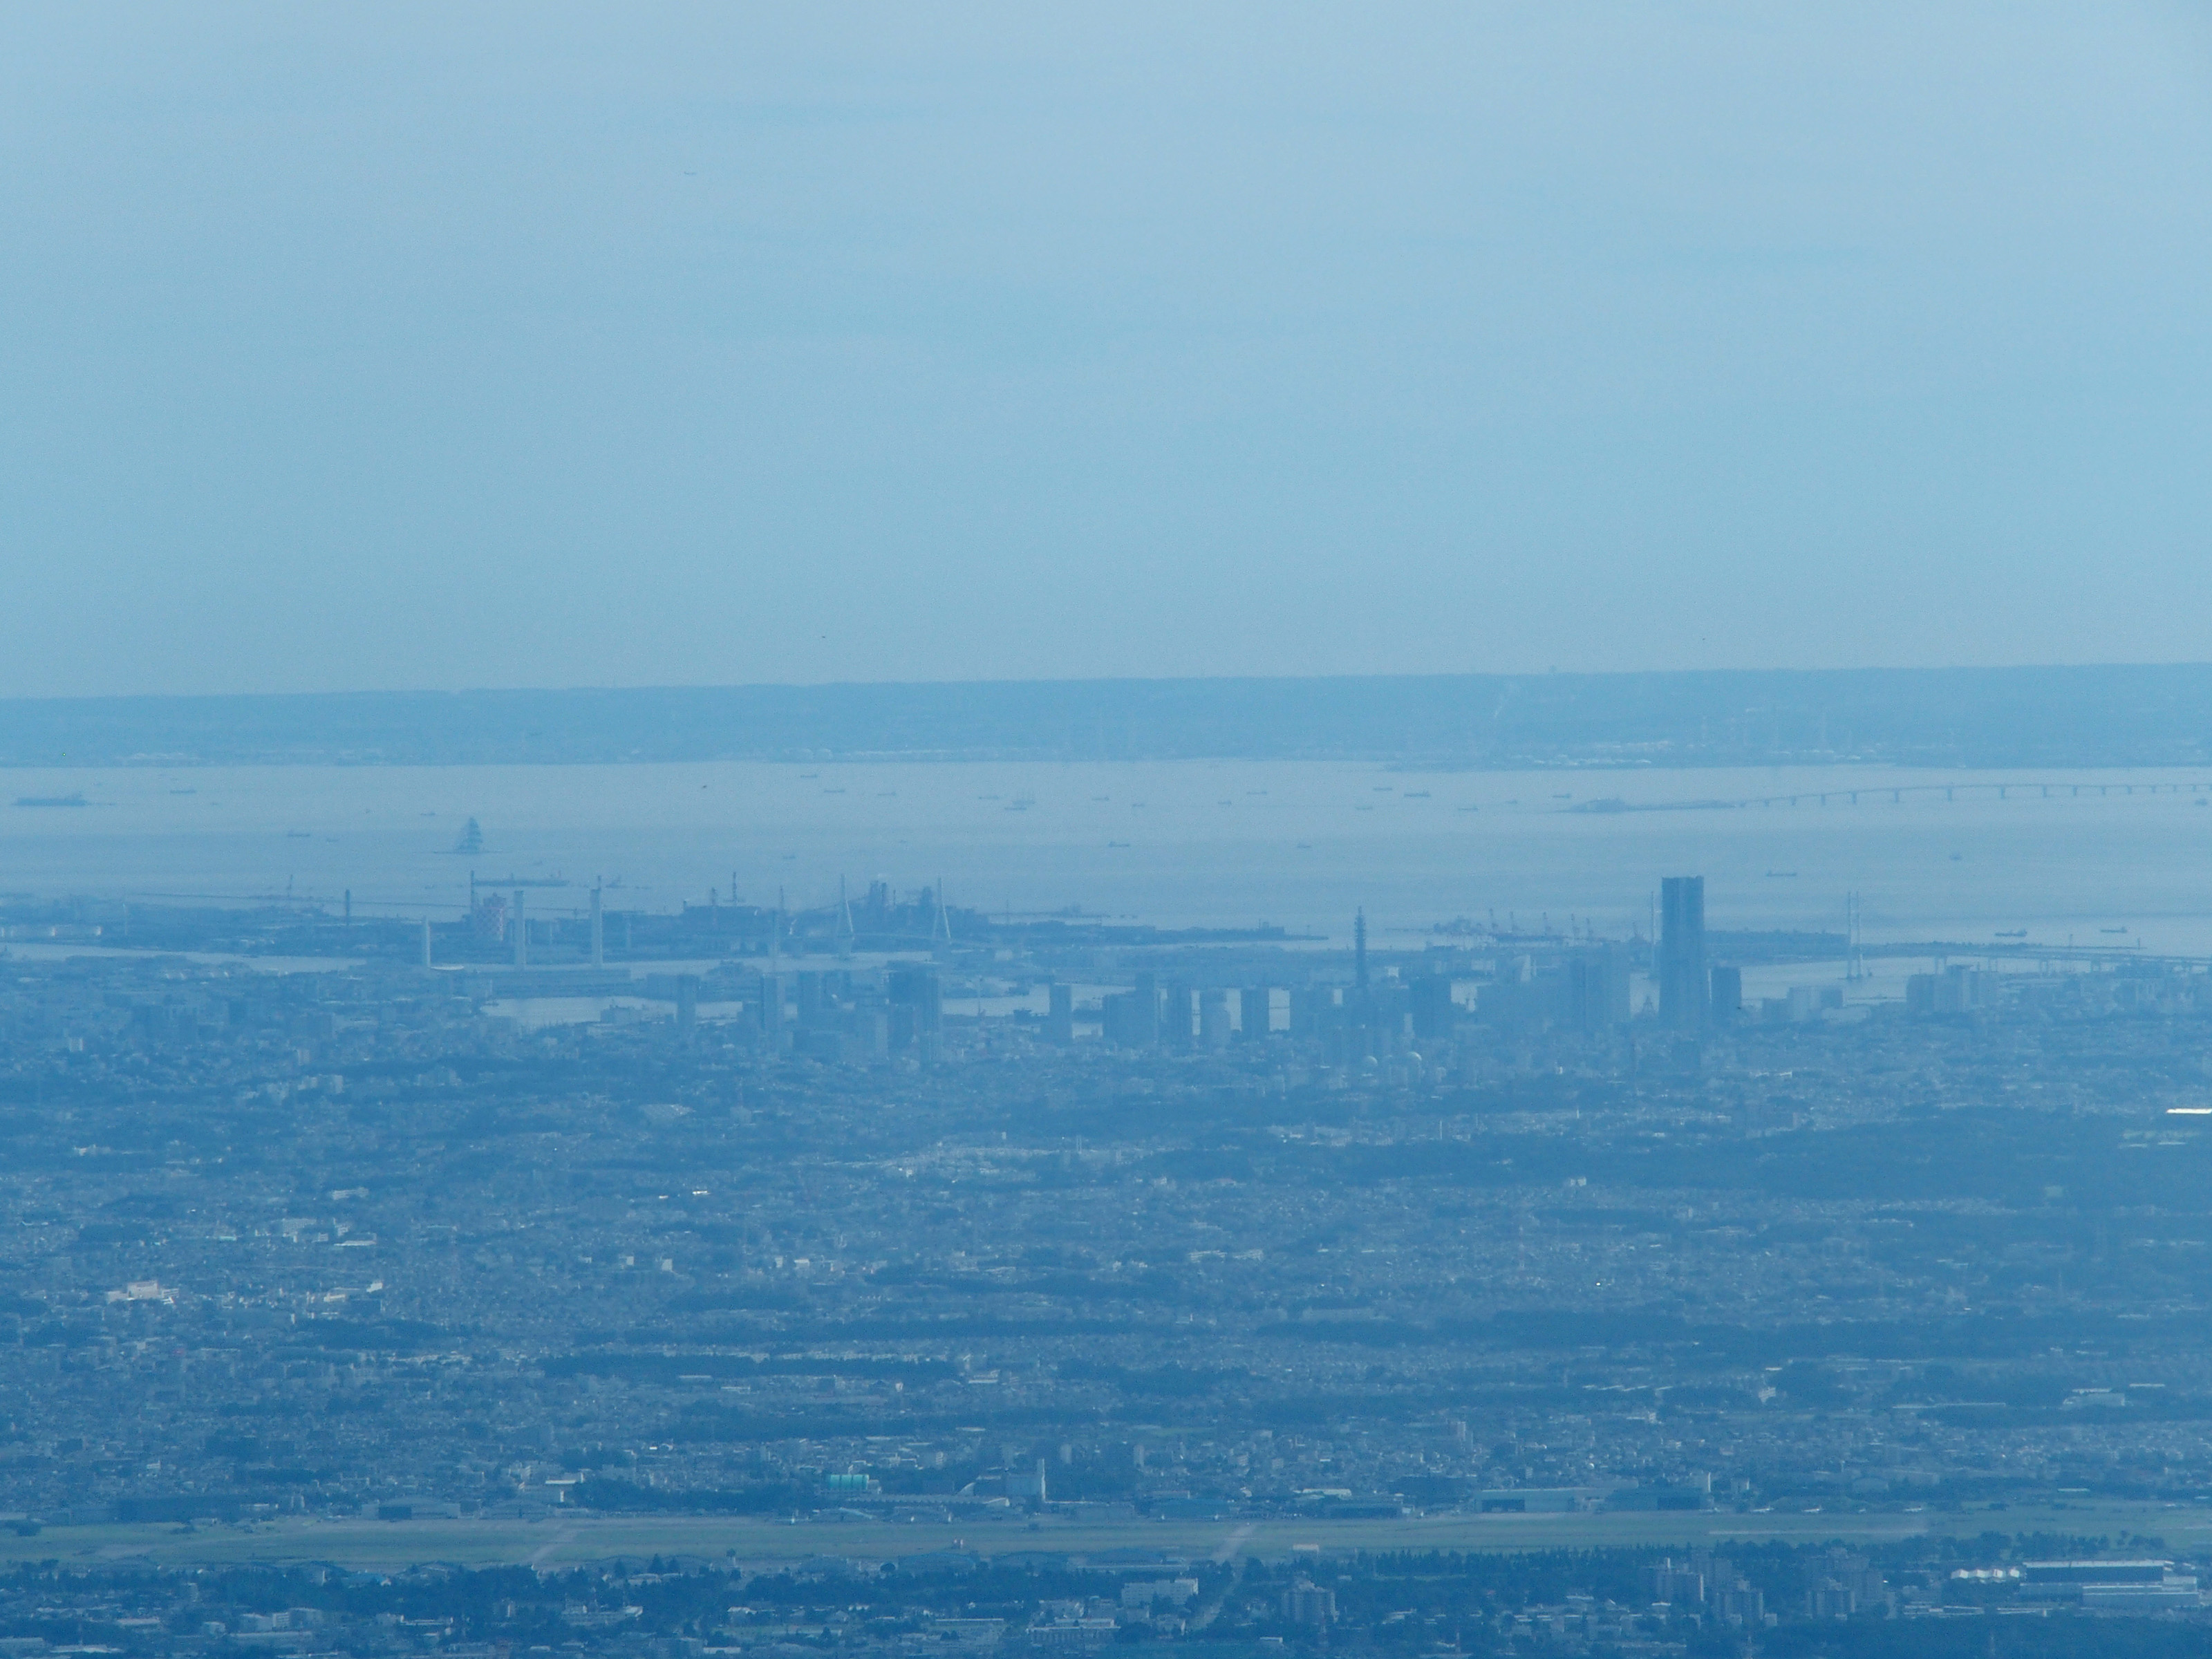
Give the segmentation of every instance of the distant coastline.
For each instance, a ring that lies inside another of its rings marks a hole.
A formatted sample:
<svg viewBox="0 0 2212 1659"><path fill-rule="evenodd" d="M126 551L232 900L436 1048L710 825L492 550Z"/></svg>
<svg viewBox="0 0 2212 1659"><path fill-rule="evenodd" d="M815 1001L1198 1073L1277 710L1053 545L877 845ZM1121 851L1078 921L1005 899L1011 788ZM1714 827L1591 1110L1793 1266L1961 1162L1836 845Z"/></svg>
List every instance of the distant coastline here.
<svg viewBox="0 0 2212 1659"><path fill-rule="evenodd" d="M1869 763L1916 766L2139 767L2212 765L2212 665L2054 667L943 683L0 700L0 767L552 764L696 761L1350 759L1445 768L1653 768Z"/></svg>

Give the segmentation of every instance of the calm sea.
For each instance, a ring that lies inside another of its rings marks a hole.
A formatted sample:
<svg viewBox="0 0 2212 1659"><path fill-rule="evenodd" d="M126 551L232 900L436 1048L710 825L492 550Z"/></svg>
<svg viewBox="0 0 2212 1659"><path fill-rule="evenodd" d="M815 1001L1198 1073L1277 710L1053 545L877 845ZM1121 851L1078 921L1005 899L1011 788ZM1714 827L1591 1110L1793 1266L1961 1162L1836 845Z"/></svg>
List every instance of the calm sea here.
<svg viewBox="0 0 2212 1659"><path fill-rule="evenodd" d="M183 899L352 895L365 913L457 915L471 877L565 877L573 885L532 895L534 913L580 907L594 878L614 887L613 903L666 909L707 896L806 906L879 878L904 890L943 881L953 903L1018 914L1064 909L1167 924L1275 924L1346 938L1353 907L1364 905L1379 937L1400 942L1452 917L1621 933L1644 926L1659 877L1703 872L1713 927L1840 928L1855 893L1868 940L2027 939L2212 955L2212 781L2176 773L1938 774L1880 769L1423 773L1326 763L895 763L413 769L292 767L13 772L0 781L0 890ZM472 817L484 844L472 857L453 850ZM1694 805L1796 796L1798 804ZM82 795L84 805L11 805ZM1581 811L1605 800L1639 810Z"/></svg>

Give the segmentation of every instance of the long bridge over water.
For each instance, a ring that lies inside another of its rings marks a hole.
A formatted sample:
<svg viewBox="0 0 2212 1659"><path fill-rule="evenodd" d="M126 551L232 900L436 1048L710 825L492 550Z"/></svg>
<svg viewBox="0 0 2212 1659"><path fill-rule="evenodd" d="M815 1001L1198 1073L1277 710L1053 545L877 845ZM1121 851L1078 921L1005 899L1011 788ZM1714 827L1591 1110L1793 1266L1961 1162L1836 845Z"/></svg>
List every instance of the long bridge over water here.
<svg viewBox="0 0 2212 1659"><path fill-rule="evenodd" d="M1705 799L1673 802L1632 803L1616 797L1583 802L1565 810L1582 813L1717 810L1844 804L1859 805L1862 796L1901 805L1906 797L1941 797L1947 801L1966 799L2079 799L2084 797L2190 795L2202 802L2212 799L2205 782L2053 782L2012 781L1862 786L1798 791L1735 799Z"/></svg>

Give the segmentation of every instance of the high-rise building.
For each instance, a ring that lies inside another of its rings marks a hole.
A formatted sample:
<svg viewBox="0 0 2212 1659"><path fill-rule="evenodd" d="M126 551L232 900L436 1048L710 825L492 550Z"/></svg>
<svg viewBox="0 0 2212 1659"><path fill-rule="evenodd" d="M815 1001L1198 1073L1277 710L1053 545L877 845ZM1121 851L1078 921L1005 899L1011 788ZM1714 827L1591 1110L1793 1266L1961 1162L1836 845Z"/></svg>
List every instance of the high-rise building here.
<svg viewBox="0 0 2212 1659"><path fill-rule="evenodd" d="M1630 966L1623 952L1613 945L1600 945L1577 950L1565 964L1565 1019L1573 1029L1589 1034L1627 1024L1631 1016Z"/></svg>
<svg viewBox="0 0 2212 1659"><path fill-rule="evenodd" d="M1736 1019L1742 1010L1742 986L1741 968L1733 966L1715 966L1711 970L1711 1016L1717 1022L1724 1024Z"/></svg>
<svg viewBox="0 0 2212 1659"><path fill-rule="evenodd" d="M1298 1625L1325 1626L1335 1621L1337 1609L1333 1589L1316 1586L1309 1577L1300 1573L1279 1598L1282 1614L1287 1621Z"/></svg>
<svg viewBox="0 0 2212 1659"><path fill-rule="evenodd" d="M1414 1036L1427 1042L1450 1036L1456 1024L1458 1010L1453 996L1452 981L1442 975L1430 975L1413 980L1409 988L1408 1005Z"/></svg>
<svg viewBox="0 0 2212 1659"><path fill-rule="evenodd" d="M1199 998L1199 1040L1201 1047L1209 1050L1225 1048L1231 1041L1232 1028L1228 990L1220 988L1208 988L1200 992Z"/></svg>
<svg viewBox="0 0 2212 1659"><path fill-rule="evenodd" d="M1952 965L1942 975L1911 975L1906 985L1906 1007L1908 1013L1917 1016L1964 1013L1993 1004L1996 998L1994 975L1960 965Z"/></svg>
<svg viewBox="0 0 2212 1659"><path fill-rule="evenodd" d="M916 1038L941 1031L941 983L936 968L924 964L902 964L893 967L887 976L888 998L892 1008L908 1010L911 1031Z"/></svg>
<svg viewBox="0 0 2212 1659"><path fill-rule="evenodd" d="M1660 1018L1663 1025L1692 1030L1705 1026L1710 1019L1710 993L1706 953L1704 882L1702 876L1666 878L1662 882L1661 927L1657 960Z"/></svg>
<svg viewBox="0 0 2212 1659"><path fill-rule="evenodd" d="M1335 989L1324 986L1295 986L1289 991L1289 1030L1292 1036L1304 1039L1319 1036L1341 1016Z"/></svg>
<svg viewBox="0 0 2212 1659"><path fill-rule="evenodd" d="M1265 1042L1272 1027L1272 994L1267 987L1243 987L1240 991L1239 1013L1242 1039L1247 1042Z"/></svg>
<svg viewBox="0 0 2212 1659"><path fill-rule="evenodd" d="M1122 1048L1140 1049L1156 1047L1161 1039L1159 995L1156 978L1151 973L1136 974L1131 992L1108 996L1103 1001L1102 1024L1105 1039Z"/></svg>
<svg viewBox="0 0 2212 1659"><path fill-rule="evenodd" d="M1159 1038L1162 1046L1170 1050L1188 1050L1194 1040L1197 995L1193 987L1171 983L1161 990Z"/></svg>

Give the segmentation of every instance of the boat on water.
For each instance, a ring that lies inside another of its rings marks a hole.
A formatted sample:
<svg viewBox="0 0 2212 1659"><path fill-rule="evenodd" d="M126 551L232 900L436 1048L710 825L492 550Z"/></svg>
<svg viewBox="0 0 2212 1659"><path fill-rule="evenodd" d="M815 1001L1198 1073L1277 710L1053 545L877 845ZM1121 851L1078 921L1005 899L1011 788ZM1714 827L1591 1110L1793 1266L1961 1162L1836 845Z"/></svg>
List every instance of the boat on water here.
<svg viewBox="0 0 2212 1659"><path fill-rule="evenodd" d="M2124 926L2107 927L2100 927L2099 931L2102 933L2108 935L2124 935L2129 933L2129 928Z"/></svg>
<svg viewBox="0 0 2212 1659"><path fill-rule="evenodd" d="M2023 939L2027 938L2027 929L2008 930L2000 930L1995 933L1995 938L2001 939Z"/></svg>
<svg viewBox="0 0 2212 1659"><path fill-rule="evenodd" d="M1765 878L1796 878L1798 872L1794 870L1787 871L1767 870L1764 872Z"/></svg>
<svg viewBox="0 0 2212 1659"><path fill-rule="evenodd" d="M80 792L66 795L37 796L27 796L16 798L14 802L15 806L27 808L85 808L90 804Z"/></svg>

